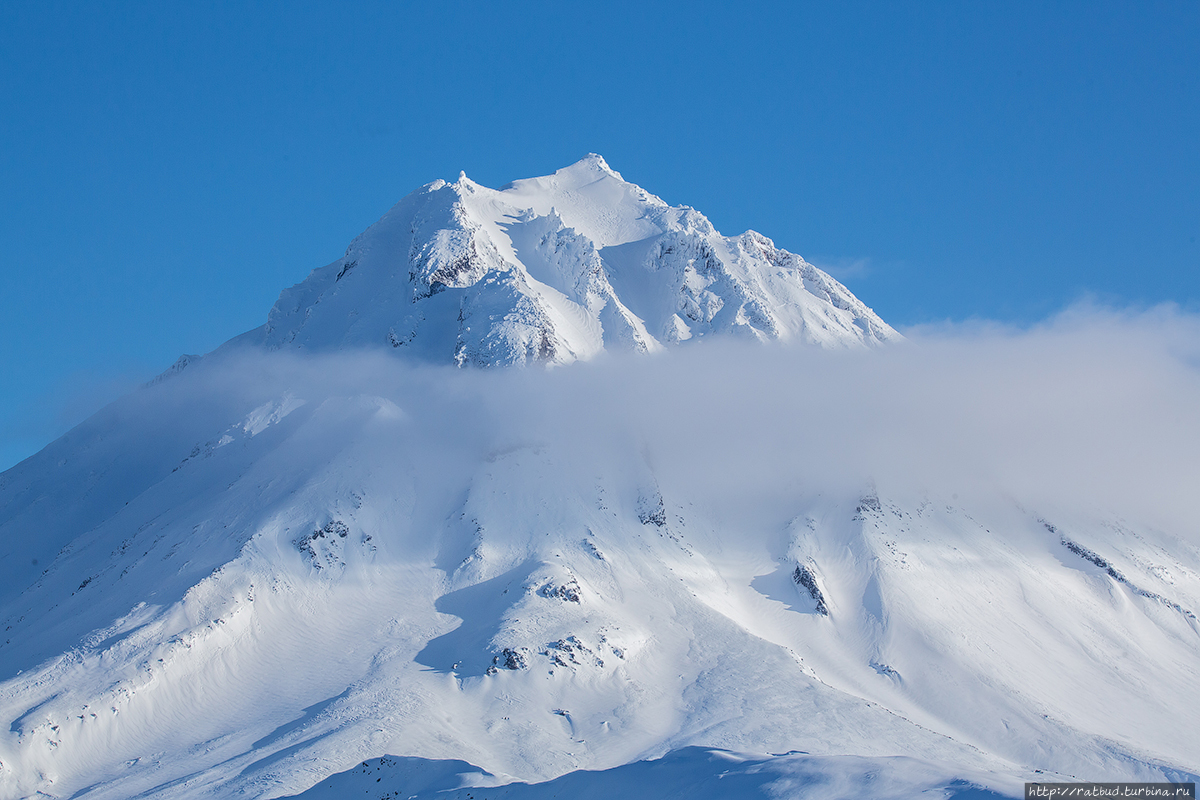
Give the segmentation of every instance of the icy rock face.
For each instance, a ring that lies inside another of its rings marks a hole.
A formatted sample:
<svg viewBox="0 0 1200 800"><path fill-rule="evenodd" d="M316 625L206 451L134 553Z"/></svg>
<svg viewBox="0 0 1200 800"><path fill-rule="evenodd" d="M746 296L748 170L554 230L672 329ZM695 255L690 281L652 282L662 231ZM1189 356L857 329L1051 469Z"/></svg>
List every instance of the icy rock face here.
<svg viewBox="0 0 1200 800"><path fill-rule="evenodd" d="M421 360L469 366L564 364L610 350L649 352L674 343L711 335L733 335L765 340L802 341L829 347L861 347L895 340L901 337L833 278L755 232L723 237L701 213L686 207L673 207L627 181L594 154L549 176L517 181L497 191L478 185L463 175L454 184L438 180L408 195L352 243L344 256L281 294L265 325L243 338L272 348L333 349L350 346L389 346Z"/></svg>

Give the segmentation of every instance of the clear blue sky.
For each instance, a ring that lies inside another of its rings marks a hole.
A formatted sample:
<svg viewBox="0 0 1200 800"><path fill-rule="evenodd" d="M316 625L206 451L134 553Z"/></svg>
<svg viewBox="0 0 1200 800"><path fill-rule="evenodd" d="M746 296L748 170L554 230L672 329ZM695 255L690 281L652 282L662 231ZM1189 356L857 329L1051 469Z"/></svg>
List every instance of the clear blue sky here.
<svg viewBox="0 0 1200 800"><path fill-rule="evenodd" d="M976 318L1031 324L1088 295L1119 306L1173 302L1196 310L1200 294L1200 2L759 3L649 2L58 3L9 0L0 6L0 277L0 470L36 451L100 405L168 366L181 352L201 353L262 322L280 290L341 255L348 241L416 186L463 171L486 186L552 171L596 150L628 178L673 203L695 206L727 234L753 228L831 271L894 326Z"/></svg>

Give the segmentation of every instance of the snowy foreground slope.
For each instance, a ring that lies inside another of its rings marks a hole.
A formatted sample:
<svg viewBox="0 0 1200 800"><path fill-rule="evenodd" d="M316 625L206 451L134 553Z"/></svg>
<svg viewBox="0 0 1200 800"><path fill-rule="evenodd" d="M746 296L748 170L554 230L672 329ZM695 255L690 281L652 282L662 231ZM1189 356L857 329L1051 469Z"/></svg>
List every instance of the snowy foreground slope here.
<svg viewBox="0 0 1200 800"><path fill-rule="evenodd" d="M1024 373L1036 391L1003 395L1013 376L953 369L915 347L822 349L757 343L758 336L826 341L810 331L840 331L833 345L894 338L865 308L769 306L776 333L717 315L682 323L692 331L751 333L655 354L611 354L558 370L476 370L453 365L596 357L554 324L548 351L514 346L535 328L498 311L481 341L424 313L409 344L379 343L385 312L405 314L454 290L384 304L379 291L362 290L360 313L338 307L348 275L370 266L365 252L340 282L321 271L280 299L269 325L114 403L0 479L0 797L110 798L327 797L964 797L1018 796L1023 780L1194 780L1200 763L1200 535L1172 476L1195 477L1197 434L1186 411L1200 395L1194 370L1102 342L1102 360L1043 343L991 359L1004 367L1039 354L1050 360ZM1098 478L1149 475L1153 486L1044 492L1005 476L1049 475L1095 461ZM557 210L576 233L600 244L632 237L625 216ZM1159 396L1181 403L1152 409L1143 426L1088 452L1093 432ZM672 315L654 317L643 304L632 316L656 343ZM1117 360L1143 370L1133 382L1105 371ZM1006 473L1004 447L1036 454ZM995 396L998 406L956 423L955 415ZM1148 441L1159 460L1123 469ZM602 313L589 347L610 349ZM312 314L287 312L297 295L312 299ZM1022 417L1034 397L1064 402ZM469 308L472 285L461 287L455 309ZM971 436L995 426L990 447ZM981 350L957 361L977 370Z"/></svg>

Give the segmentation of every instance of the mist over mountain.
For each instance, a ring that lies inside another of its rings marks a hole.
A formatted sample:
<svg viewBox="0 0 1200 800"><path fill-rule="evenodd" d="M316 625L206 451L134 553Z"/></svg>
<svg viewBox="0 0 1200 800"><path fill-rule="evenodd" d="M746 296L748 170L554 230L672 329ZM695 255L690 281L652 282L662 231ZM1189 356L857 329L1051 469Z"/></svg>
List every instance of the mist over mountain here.
<svg viewBox="0 0 1200 800"><path fill-rule="evenodd" d="M1193 502L1200 475L1200 320L1168 308L1127 314L1080 306L1032 330L948 326L899 336L835 280L756 233L724 238L695 210L667 206L591 156L557 173L490 190L464 179L430 184L401 201L333 263L283 293L263 325L203 357L189 357L0 477L0 796L66 798L671 796L870 797L1016 797L1024 780L1195 780L1200 768L1200 528Z"/></svg>

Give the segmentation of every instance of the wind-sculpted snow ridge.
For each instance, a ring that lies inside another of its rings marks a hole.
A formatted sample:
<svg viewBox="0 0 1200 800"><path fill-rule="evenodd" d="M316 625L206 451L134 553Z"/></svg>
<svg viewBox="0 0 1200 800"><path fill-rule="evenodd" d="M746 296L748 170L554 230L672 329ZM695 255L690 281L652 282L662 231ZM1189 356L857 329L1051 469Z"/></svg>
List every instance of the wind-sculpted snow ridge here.
<svg viewBox="0 0 1200 800"><path fill-rule="evenodd" d="M477 366L563 364L592 357L604 350L647 352L687 340L725 334L760 340L802 341L829 347L856 347L898 340L900 336L832 277L753 231L734 237L721 236L701 213L687 207L673 207L624 179L595 154L550 176L517 181L495 191L461 176L454 184L438 180L408 195L350 245L344 256L281 294L265 325L237 341L310 351L367 346L390 347L420 361Z"/></svg>

